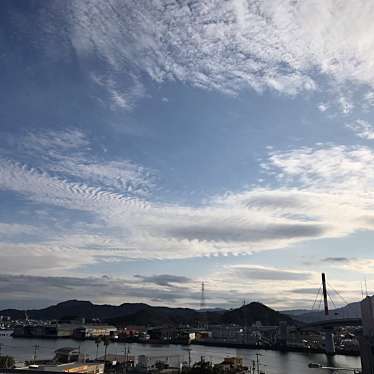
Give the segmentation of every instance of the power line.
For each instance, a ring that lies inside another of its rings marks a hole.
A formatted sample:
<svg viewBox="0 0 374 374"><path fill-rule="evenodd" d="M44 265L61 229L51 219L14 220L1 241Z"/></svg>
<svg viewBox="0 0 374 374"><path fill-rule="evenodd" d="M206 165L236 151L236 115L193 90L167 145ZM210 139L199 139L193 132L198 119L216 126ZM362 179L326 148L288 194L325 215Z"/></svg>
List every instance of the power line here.
<svg viewBox="0 0 374 374"><path fill-rule="evenodd" d="M321 286L320 286L317 293L312 307L312 312L314 309L314 307L315 305L321 290Z"/></svg>
<svg viewBox="0 0 374 374"><path fill-rule="evenodd" d="M334 307L334 309L338 309L337 308L332 298L330 293L327 293L328 296L330 300Z"/></svg>
<svg viewBox="0 0 374 374"><path fill-rule="evenodd" d="M320 311L323 298L322 299L322 295L319 302L318 311Z"/></svg>
<svg viewBox="0 0 374 374"><path fill-rule="evenodd" d="M354 315L354 310L353 310L351 305L349 305L348 301L335 289L334 288L332 285L328 284L330 289L331 288L334 291L336 295L340 297L344 304L344 306L347 306L348 310L350 313L350 314Z"/></svg>

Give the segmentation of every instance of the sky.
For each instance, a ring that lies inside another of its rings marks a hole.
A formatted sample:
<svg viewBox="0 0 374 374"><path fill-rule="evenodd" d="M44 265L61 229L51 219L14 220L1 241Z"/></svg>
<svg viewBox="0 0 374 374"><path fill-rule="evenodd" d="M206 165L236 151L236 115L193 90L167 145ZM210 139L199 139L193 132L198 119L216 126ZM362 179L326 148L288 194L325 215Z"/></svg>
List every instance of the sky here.
<svg viewBox="0 0 374 374"><path fill-rule="evenodd" d="M200 307L201 284L204 280L206 307L232 308L256 300L279 310L300 308L311 309L320 285L320 273L325 271L335 306L360 299L365 278L369 294L374 290L374 167L374 3L369 0L195 0L2 0L0 8L0 307L38 308L73 298L100 303L144 302L154 305Z"/></svg>

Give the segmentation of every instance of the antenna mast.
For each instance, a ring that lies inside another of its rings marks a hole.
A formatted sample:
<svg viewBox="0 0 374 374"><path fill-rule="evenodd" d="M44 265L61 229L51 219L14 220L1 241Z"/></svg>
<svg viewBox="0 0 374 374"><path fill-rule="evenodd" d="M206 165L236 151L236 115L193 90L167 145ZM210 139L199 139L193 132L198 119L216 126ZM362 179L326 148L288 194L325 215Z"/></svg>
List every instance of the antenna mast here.
<svg viewBox="0 0 374 374"><path fill-rule="evenodd" d="M201 286L201 293L200 306L200 310L202 310L206 308L205 290L205 285L204 281L202 281Z"/></svg>
<svg viewBox="0 0 374 374"><path fill-rule="evenodd" d="M201 290L200 309L199 328L204 329L208 328L207 327L207 321L206 306L205 289L205 285L204 281L202 281L201 286Z"/></svg>

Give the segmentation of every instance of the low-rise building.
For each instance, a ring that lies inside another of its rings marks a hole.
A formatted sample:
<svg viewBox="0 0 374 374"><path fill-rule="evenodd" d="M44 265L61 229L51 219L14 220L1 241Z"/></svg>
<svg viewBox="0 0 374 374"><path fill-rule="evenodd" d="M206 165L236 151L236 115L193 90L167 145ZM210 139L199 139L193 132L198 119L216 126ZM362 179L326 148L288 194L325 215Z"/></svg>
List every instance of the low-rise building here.
<svg viewBox="0 0 374 374"><path fill-rule="evenodd" d="M44 374L49 373L54 373L58 372L63 373L69 373L92 374L104 374L104 363L93 363L71 362L73 363L58 364L32 365L14 370L13 373L28 371L35 373L33 374L42 373Z"/></svg>
<svg viewBox="0 0 374 374"><path fill-rule="evenodd" d="M115 326L98 324L87 324L82 326L75 329L74 329L73 333L73 337L75 338L82 339L86 339L107 336L115 337L117 334L117 329Z"/></svg>
<svg viewBox="0 0 374 374"><path fill-rule="evenodd" d="M69 363L78 361L80 358L80 352L78 348L68 347L64 347L57 349L55 352L55 356L54 361L58 362L59 363Z"/></svg>
<svg viewBox="0 0 374 374"><path fill-rule="evenodd" d="M118 332L120 336L125 337L137 337L143 334L147 331L147 328L145 326L139 325L127 325L129 326L122 327Z"/></svg>
<svg viewBox="0 0 374 374"><path fill-rule="evenodd" d="M15 337L27 337L50 338L65 338L72 337L81 339L94 338L100 336L116 336L117 332L117 328L111 325L95 324L86 324L81 322L73 321L71 322L62 322L64 323L57 322L46 325L28 325L24 326L20 325L15 327L13 335Z"/></svg>
<svg viewBox="0 0 374 374"><path fill-rule="evenodd" d="M152 356L140 355L137 362L136 366L136 370L140 372L157 372L159 373L168 371L169 373L174 372L178 373L181 368L181 358L179 355L163 356Z"/></svg>
<svg viewBox="0 0 374 374"><path fill-rule="evenodd" d="M214 365L214 368L216 372L229 373L233 373L237 374L242 373L246 373L248 372L248 368L244 366L243 365L243 359L239 357L226 357L228 358L224 358L224 360L222 363Z"/></svg>

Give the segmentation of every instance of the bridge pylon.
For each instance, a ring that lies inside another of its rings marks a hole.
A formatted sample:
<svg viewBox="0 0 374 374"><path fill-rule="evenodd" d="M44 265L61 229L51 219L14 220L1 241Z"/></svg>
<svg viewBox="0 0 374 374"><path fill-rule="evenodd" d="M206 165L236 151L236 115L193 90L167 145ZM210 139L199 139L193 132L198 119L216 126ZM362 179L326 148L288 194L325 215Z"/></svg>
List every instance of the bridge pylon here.
<svg viewBox="0 0 374 374"><path fill-rule="evenodd" d="M324 330L325 342L325 350L326 354L331 355L335 354L335 348L334 339L333 328L329 327L326 327L322 330ZM322 279L322 287L324 303L324 312L327 319L329 315L328 301L327 296L326 278L325 273L321 273Z"/></svg>

